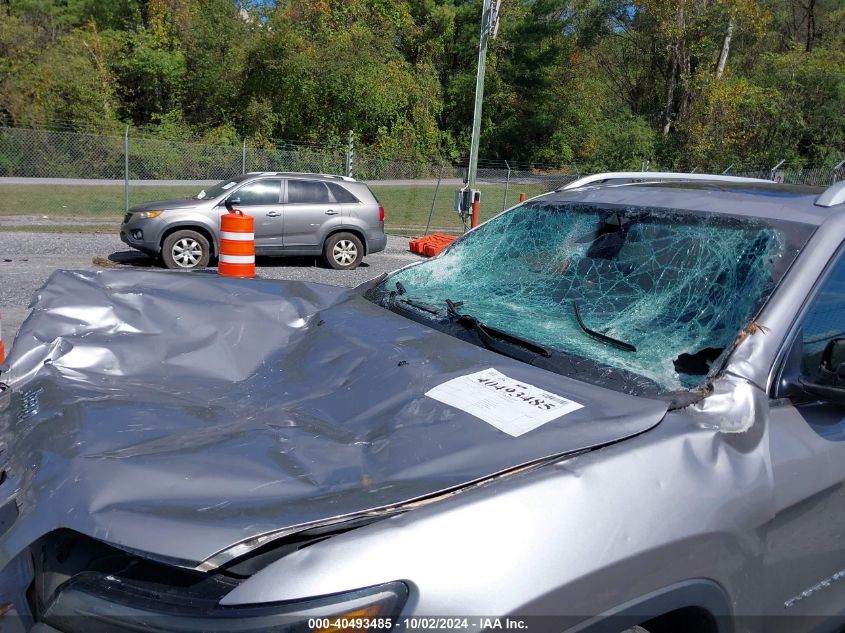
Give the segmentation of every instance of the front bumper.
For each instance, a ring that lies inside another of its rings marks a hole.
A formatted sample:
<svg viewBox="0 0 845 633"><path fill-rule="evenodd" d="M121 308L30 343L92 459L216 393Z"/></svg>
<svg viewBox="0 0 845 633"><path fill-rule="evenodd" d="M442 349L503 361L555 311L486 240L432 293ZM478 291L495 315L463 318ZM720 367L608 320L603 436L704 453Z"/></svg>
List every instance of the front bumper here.
<svg viewBox="0 0 845 633"><path fill-rule="evenodd" d="M161 231L158 227L150 226L153 221L147 220L133 221L131 220L120 225L120 239L129 246L150 255L156 256L160 253L161 247L159 236Z"/></svg>

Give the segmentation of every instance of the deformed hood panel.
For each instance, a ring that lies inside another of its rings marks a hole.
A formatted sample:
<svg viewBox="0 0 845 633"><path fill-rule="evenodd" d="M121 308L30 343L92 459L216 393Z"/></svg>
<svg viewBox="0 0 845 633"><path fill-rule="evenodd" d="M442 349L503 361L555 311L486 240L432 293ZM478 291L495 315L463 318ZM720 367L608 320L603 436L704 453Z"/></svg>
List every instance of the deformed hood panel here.
<svg viewBox="0 0 845 633"><path fill-rule="evenodd" d="M0 503L13 494L21 511L16 523L0 537L0 567L44 532L66 527L123 547L195 565L234 545L272 531L313 524L434 495L539 460L605 444L645 431L659 422L667 408L662 402L621 394L540 370L461 341L376 306L350 290L309 283L225 279L210 275L136 271L56 272L35 297L32 314L20 330L2 379L12 387L0 396L0 466L10 479L0 489ZM580 403L583 407L515 438L480 419L424 394L447 380L489 368Z"/></svg>

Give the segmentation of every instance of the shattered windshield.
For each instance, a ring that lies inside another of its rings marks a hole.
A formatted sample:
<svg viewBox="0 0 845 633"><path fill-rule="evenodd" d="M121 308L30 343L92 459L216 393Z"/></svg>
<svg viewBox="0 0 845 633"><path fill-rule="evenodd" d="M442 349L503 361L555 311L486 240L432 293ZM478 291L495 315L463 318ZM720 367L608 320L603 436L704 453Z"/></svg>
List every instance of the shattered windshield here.
<svg viewBox="0 0 845 633"><path fill-rule="evenodd" d="M606 385L608 367L647 379L664 392L700 386L713 363L759 311L813 229L797 223L669 210L544 202L541 198L501 215L460 239L442 256L399 271L368 292L368 298L389 308L398 303L444 329L466 314L475 330L478 324L525 339L546 349L595 361L597 369L593 376L578 374L578 378Z"/></svg>

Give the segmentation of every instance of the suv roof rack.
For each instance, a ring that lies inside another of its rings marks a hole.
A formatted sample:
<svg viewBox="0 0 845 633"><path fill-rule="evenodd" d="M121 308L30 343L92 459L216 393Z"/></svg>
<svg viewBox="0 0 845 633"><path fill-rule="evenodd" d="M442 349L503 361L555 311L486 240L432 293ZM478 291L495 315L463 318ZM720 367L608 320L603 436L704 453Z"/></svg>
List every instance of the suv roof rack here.
<svg viewBox="0 0 845 633"><path fill-rule="evenodd" d="M828 188L819 196L815 202L815 206L826 207L831 207L845 203L845 181L839 181L841 182L835 183Z"/></svg>
<svg viewBox="0 0 845 633"><path fill-rule="evenodd" d="M560 188L556 191L575 189L592 184L613 184L614 180L630 181L635 180L645 182L678 181L707 181L742 182L750 183L755 182L773 182L765 179L722 175L673 172L608 172L589 175L575 180Z"/></svg>

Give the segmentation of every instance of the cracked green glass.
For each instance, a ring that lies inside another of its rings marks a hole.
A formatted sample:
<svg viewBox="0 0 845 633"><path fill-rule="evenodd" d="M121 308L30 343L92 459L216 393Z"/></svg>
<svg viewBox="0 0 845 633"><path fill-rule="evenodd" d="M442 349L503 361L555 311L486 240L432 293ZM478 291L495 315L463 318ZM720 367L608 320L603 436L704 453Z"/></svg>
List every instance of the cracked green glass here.
<svg viewBox="0 0 845 633"><path fill-rule="evenodd" d="M640 208L599 208L592 206L550 204L537 201L501 215L459 240L443 256L400 271L386 280L384 291L396 290L399 281L408 298L443 308L446 299L464 302L460 309L487 325L525 337L551 349L580 356L645 377L666 390L689 389L702 383L710 365L755 315L772 289L774 271L785 250L784 232L754 219ZM575 318L574 303L578 306L584 327L637 348L629 352L587 334Z"/></svg>

